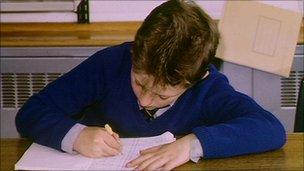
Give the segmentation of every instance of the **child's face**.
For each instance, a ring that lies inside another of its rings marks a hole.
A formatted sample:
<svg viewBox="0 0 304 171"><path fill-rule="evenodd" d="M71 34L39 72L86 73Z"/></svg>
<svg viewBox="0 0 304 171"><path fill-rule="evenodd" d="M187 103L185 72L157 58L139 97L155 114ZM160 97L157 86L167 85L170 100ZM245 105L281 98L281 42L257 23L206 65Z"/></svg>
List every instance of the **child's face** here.
<svg viewBox="0 0 304 171"><path fill-rule="evenodd" d="M152 109L164 107L175 101L175 100L187 89L181 86L166 86L165 88L160 86L154 86L153 88L153 82L154 78L145 74L139 74L132 71L131 72L131 84L134 92L141 106L148 110L152 110Z"/></svg>

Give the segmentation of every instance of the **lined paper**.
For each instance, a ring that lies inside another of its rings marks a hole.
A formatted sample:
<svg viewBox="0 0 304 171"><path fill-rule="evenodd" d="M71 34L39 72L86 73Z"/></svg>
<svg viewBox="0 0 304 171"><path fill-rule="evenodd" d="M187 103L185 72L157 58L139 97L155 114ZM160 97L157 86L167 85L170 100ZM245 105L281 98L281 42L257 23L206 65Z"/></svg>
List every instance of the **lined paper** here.
<svg viewBox="0 0 304 171"><path fill-rule="evenodd" d="M139 151L147 148L159 145L170 143L176 140L171 132L166 132L160 135L152 137L132 138L121 138L122 143L123 145L122 154L117 156L100 158L98 159L85 157L79 154L73 155L61 152L48 147L33 143L30 147L24 154L20 160L15 164L15 170L132 170L132 168L126 168L125 164L139 156Z"/></svg>

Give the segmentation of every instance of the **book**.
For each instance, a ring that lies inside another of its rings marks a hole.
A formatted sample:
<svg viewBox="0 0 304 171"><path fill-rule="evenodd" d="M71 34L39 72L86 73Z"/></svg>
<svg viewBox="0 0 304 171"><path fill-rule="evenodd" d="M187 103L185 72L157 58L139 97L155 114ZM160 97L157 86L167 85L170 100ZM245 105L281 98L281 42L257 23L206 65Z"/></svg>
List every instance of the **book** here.
<svg viewBox="0 0 304 171"><path fill-rule="evenodd" d="M158 136L149 137L131 138L120 138L123 145L122 154L116 156L97 158L91 158L83 156L79 154L70 154L59 151L48 147L33 143L20 159L15 165L15 170L131 170L135 168L127 168L125 167L128 162L134 159L139 156L140 150L146 149L151 147L165 144L173 142L176 140L171 132L166 132Z"/></svg>
<svg viewBox="0 0 304 171"><path fill-rule="evenodd" d="M224 10L223 15L220 20L218 26L221 36L219 44L216 52L216 56L226 61L264 71L278 75L288 77L291 69L298 38L299 36L303 15L301 12L293 11L254 1L227 1Z"/></svg>

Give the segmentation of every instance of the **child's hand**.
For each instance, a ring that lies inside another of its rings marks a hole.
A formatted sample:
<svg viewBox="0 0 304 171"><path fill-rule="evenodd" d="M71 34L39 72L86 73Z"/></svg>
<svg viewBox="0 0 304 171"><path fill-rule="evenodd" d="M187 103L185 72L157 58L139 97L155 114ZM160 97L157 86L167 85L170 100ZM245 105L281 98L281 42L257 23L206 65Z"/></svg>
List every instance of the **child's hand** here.
<svg viewBox="0 0 304 171"><path fill-rule="evenodd" d="M189 135L183 137L172 143L154 147L143 150L140 152L140 156L133 160L127 164L127 167L135 167L135 170L158 170L156 169L165 170L170 170L189 161L190 157L190 142L196 138L194 134L187 134Z"/></svg>
<svg viewBox="0 0 304 171"><path fill-rule="evenodd" d="M74 144L74 150L85 156L90 157L96 158L106 156L112 156L117 155L121 152L122 146L119 141L117 141L119 138L118 134L114 133L112 137L104 128L98 127L86 127L81 131L76 140Z"/></svg>

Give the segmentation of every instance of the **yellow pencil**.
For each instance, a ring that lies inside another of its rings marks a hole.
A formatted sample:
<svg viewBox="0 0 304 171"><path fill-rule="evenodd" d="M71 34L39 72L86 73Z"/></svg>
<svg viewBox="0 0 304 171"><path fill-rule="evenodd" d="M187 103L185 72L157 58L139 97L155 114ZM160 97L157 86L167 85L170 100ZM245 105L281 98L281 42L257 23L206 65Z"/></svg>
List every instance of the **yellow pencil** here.
<svg viewBox="0 0 304 171"><path fill-rule="evenodd" d="M113 135L114 134L111 127L107 124L105 126L106 131L111 135Z"/></svg>
<svg viewBox="0 0 304 171"><path fill-rule="evenodd" d="M105 127L106 131L112 136L120 143L121 143L119 139L115 136L114 137L114 133L111 127L109 126L111 125L106 124ZM122 154L122 152L118 153L121 154Z"/></svg>

